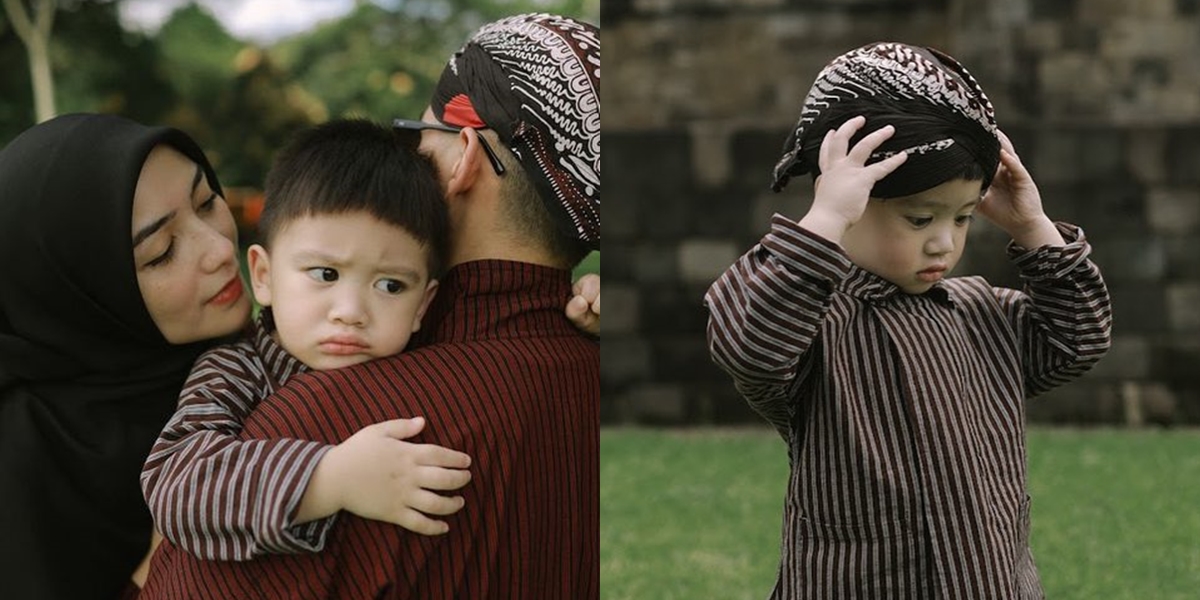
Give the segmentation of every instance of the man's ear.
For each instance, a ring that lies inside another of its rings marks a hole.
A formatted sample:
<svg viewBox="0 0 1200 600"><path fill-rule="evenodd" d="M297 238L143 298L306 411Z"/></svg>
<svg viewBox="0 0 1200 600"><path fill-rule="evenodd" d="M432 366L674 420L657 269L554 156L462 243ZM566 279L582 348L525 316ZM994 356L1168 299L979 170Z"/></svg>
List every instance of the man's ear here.
<svg viewBox="0 0 1200 600"><path fill-rule="evenodd" d="M269 254L265 248L257 243L249 247L247 253L249 277L253 293L258 303L264 307L271 306L272 301L270 283L270 263Z"/></svg>
<svg viewBox="0 0 1200 600"><path fill-rule="evenodd" d="M467 193L476 183L480 175L480 168L491 168L479 138L480 133L472 128L463 128L458 135L459 143L463 145L463 150L452 169L450 178L447 184L447 197Z"/></svg>

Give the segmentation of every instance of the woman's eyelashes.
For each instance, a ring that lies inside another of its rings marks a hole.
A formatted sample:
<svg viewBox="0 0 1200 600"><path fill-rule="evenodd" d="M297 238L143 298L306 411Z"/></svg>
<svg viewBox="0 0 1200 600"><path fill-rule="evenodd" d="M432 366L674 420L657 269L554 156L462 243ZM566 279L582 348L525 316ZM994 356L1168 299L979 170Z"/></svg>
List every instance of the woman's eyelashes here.
<svg viewBox="0 0 1200 600"><path fill-rule="evenodd" d="M175 237L172 235L166 249L159 255L146 263L146 267L155 267L167 264L174 255L175 243Z"/></svg>
<svg viewBox="0 0 1200 600"><path fill-rule="evenodd" d="M215 193L211 193L208 197L197 206L197 212L202 213L210 212L215 206L216 201L219 196Z"/></svg>
<svg viewBox="0 0 1200 600"><path fill-rule="evenodd" d="M176 240L174 235L172 235L165 250L160 254L146 263L146 267L155 267L168 264L174 256ZM196 210L197 214L204 214L213 211L216 205L217 200L222 198L213 191L209 196L197 205Z"/></svg>

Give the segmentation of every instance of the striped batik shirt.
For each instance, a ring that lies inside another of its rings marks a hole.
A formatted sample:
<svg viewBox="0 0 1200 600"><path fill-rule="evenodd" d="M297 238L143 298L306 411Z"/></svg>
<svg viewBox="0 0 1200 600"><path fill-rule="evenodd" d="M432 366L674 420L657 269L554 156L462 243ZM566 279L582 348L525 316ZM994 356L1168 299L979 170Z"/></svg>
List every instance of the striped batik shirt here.
<svg viewBox="0 0 1200 600"><path fill-rule="evenodd" d="M322 552L267 556L244 562L202 561L166 542L155 556L142 600L173 598L490 599L597 599L599 593L599 344L578 331L565 317L563 308L571 295L570 272L517 262L481 261L458 265L447 274L425 319L423 333L432 333L433 343L399 355L345 368L297 375L249 416L242 437L257 439L291 437L333 443L372 423L400 417L424 416L429 424L413 442L438 444L470 455L472 480L461 490L465 508L447 518L449 533L437 536L418 535L393 525L342 513Z"/></svg>
<svg viewBox="0 0 1200 600"><path fill-rule="evenodd" d="M212 349L198 359L182 391L177 410L153 447L141 475L142 488L157 528L164 537L202 559L241 560L268 553L291 553L319 550L335 516L296 526L291 521L318 461L332 447L328 444L294 439L238 440L244 422L260 402L280 388L294 375L309 369L275 342L261 317L242 341Z"/></svg>
<svg viewBox="0 0 1200 600"><path fill-rule="evenodd" d="M1025 281L1025 291L995 288L979 277L950 278L922 295L909 295L882 278L855 266L839 246L776 214L769 233L714 283L705 298L710 314L708 334L712 358L729 373L750 405L780 431L788 445L791 473L784 508L784 532L774 599L1031 599L1044 597L1029 545L1029 499L1026 480L1025 399L1080 376L1106 352L1110 342L1110 304L1097 266L1087 260L1090 249L1078 227L1059 224L1067 245L1026 249L1010 244L1009 254Z"/></svg>

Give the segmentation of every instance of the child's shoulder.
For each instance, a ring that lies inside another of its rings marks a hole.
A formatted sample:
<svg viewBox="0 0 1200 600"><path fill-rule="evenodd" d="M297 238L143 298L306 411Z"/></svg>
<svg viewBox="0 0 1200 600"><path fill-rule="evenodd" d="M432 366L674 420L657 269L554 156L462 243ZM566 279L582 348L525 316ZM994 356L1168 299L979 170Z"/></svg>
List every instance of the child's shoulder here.
<svg viewBox="0 0 1200 600"><path fill-rule="evenodd" d="M257 352L255 341L255 330L248 329L237 337L212 347L203 352L196 360L196 364L216 362L226 362L230 360L237 360L254 356Z"/></svg>

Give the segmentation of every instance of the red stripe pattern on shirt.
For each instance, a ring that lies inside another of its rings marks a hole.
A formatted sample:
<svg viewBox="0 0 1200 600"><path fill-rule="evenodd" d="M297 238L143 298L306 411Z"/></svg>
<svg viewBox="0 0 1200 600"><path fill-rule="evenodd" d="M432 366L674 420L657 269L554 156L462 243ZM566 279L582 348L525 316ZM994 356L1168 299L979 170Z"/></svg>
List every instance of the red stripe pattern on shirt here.
<svg viewBox="0 0 1200 600"><path fill-rule="evenodd" d="M1107 291L1097 268L1087 259L1090 249L1080 229L1060 223L1067 246L1028 250L1011 244L1008 251L1026 283L1024 291L994 288L978 277L949 278L924 295L907 295L887 281L852 264L841 248L776 214L769 234L713 284L704 299L710 311L708 334L712 358L731 375L744 398L787 440L791 469L785 508L780 570L772 599L1030 599L1044 597L1029 545L1029 499L1026 487L1024 400L1081 375L1105 353L1110 343L1111 313Z"/></svg>
<svg viewBox="0 0 1200 600"><path fill-rule="evenodd" d="M182 391L178 408L153 447L141 475L142 488L157 528L165 538L200 558L222 560L245 560L268 553L294 553L320 550L335 516L295 526L292 519L317 463L332 446L298 439L238 440L244 422L260 402L283 385L291 376L308 368L278 345L259 320L245 340L209 350L198 359Z"/></svg>
<svg viewBox="0 0 1200 600"><path fill-rule="evenodd" d="M570 290L569 273L520 263L481 261L458 266L444 279L426 324L435 324L434 344L390 358L343 369L300 375L262 404L246 423L245 436L256 438L291 436L333 443L369 424L399 417L425 416L429 425L414 442L439 444L471 455L473 480L462 490L466 507L449 518L450 532L441 536L425 536L344 513L328 536L326 550L317 554L275 555L241 563L202 561L165 544L154 560L143 598L402 598L429 599L546 598L583 599L599 597L599 346L579 333L562 315Z"/></svg>

